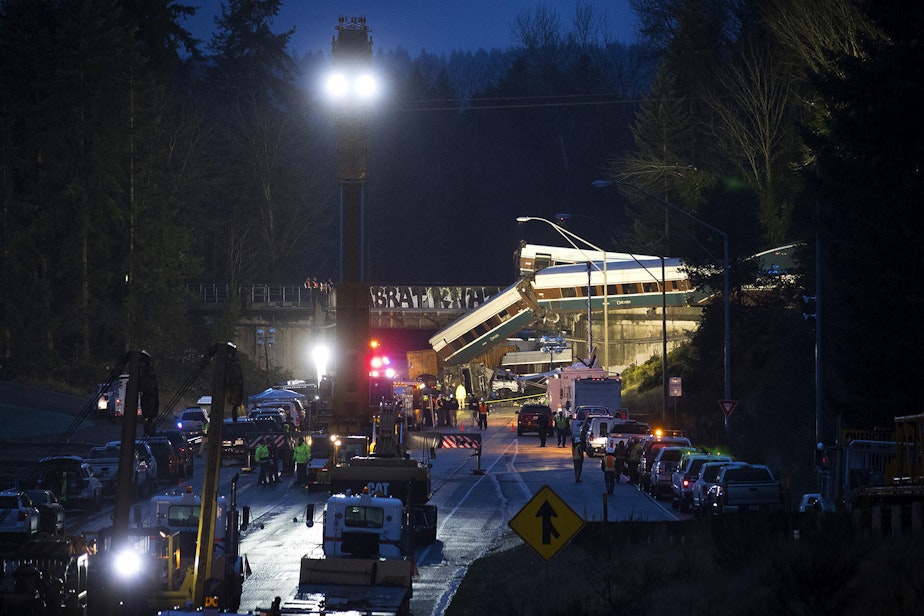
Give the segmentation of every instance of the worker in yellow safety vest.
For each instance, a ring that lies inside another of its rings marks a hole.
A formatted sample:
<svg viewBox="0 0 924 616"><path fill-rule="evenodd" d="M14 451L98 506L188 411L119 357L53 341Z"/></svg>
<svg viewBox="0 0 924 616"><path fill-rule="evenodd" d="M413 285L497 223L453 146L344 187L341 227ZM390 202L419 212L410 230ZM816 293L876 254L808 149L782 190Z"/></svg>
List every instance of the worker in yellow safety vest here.
<svg viewBox="0 0 924 616"><path fill-rule="evenodd" d="M298 487L307 485L307 468L311 458L311 452L310 445L305 441L304 437L299 437L298 441L293 451L293 458L295 466L295 476L293 485Z"/></svg>
<svg viewBox="0 0 924 616"><path fill-rule="evenodd" d="M253 457L254 461L260 468L258 483L261 486L268 484L268 467L270 459L270 455L268 446L265 441L266 440L261 439L255 448Z"/></svg>

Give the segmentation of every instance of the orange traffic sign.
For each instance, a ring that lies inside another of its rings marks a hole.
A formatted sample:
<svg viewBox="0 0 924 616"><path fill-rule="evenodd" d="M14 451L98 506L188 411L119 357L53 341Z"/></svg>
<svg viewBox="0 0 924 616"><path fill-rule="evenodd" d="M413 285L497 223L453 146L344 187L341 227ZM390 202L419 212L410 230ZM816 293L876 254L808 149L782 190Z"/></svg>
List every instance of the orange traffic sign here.
<svg viewBox="0 0 924 616"><path fill-rule="evenodd" d="M507 524L513 530L544 559L549 560L585 525L583 519L547 485L539 490Z"/></svg>

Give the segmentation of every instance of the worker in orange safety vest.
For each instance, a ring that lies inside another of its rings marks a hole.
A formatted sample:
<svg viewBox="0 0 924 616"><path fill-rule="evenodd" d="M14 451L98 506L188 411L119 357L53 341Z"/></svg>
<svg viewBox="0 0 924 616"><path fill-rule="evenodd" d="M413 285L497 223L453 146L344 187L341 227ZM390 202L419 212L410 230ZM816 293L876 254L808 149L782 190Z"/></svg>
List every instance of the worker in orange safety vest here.
<svg viewBox="0 0 924 616"><path fill-rule="evenodd" d="M615 452L608 447L601 461L601 470L603 470L607 494L613 494L614 488L616 481L617 465Z"/></svg>

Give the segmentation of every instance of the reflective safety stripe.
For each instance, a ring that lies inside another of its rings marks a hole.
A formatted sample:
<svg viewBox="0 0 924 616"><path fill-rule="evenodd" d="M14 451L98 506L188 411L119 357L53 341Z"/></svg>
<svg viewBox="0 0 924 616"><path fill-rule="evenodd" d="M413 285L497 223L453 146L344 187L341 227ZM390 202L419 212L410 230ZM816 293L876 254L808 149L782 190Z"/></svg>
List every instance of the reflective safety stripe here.
<svg viewBox="0 0 924 616"><path fill-rule="evenodd" d="M478 439L463 435L442 435L442 448L466 448L481 449L481 442L479 437Z"/></svg>
<svg viewBox="0 0 924 616"><path fill-rule="evenodd" d="M285 443L286 439L285 435L275 435L269 437L274 445L277 449L282 447ZM263 436L259 436L249 442L248 445L251 449L255 449L257 445L267 437Z"/></svg>

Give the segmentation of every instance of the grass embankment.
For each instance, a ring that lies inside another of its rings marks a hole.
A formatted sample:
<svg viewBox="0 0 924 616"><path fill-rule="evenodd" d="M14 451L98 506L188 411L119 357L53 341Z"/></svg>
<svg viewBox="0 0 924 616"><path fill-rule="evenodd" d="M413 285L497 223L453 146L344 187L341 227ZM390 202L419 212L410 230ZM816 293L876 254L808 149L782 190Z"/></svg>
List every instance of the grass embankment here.
<svg viewBox="0 0 924 616"><path fill-rule="evenodd" d="M878 539L854 527L849 518L827 515L823 519L745 516L737 518L695 520L681 524L641 523L590 523L548 563L516 537L508 538L497 550L473 563L447 611L447 616L491 614L516 616L643 615L784 614L803 615L848 614L918 614L924 602L924 537L899 536ZM800 539L793 539L797 528Z"/></svg>

